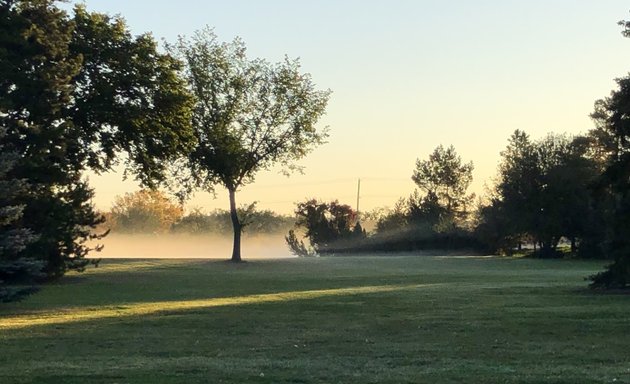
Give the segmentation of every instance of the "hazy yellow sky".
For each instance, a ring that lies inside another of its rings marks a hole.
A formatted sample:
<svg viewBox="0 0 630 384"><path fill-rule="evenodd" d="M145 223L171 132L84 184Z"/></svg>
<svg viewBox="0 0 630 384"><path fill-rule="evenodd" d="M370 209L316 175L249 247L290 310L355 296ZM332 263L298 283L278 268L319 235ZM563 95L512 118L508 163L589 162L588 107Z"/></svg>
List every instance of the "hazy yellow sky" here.
<svg viewBox="0 0 630 384"><path fill-rule="evenodd" d="M319 87L333 90L327 113L320 125L330 127L330 141L302 161L306 173L286 178L274 170L259 174L256 183L245 187L236 198L242 204L259 201L259 207L289 214L295 202L311 197L340 200L355 205L357 181L361 177L361 210L393 205L397 199L414 191L410 178L417 158L425 158L438 144L453 145L464 160L475 162L473 191L480 194L495 173L497 162L511 132L519 128L538 138L551 131L577 133L591 129L590 113L595 100L606 96L615 85L614 78L626 75L630 68L630 40L622 38L616 21L628 17L629 4L624 0L540 1L350 1L346 0L302 1L143 1L93 1L87 1L87 9L122 14L135 34L151 30L155 37L173 41L178 34L189 34L205 25L213 26L221 39L228 40L240 35L248 45L249 55L279 62L285 55L301 58L304 71L310 72ZM101 176L89 175L96 192L95 203L99 208L108 210L115 196L138 188L133 181L122 182L119 173ZM217 188L217 199L200 192L188 205L210 209L227 207L227 192Z"/></svg>

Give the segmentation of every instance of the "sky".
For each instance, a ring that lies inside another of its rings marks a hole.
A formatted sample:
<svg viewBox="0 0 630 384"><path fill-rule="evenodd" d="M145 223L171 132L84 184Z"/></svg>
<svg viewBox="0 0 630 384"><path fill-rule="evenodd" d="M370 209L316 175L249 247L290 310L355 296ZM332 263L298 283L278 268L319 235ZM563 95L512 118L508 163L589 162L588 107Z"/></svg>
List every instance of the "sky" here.
<svg viewBox="0 0 630 384"><path fill-rule="evenodd" d="M290 214L296 203L307 198L334 199L356 206L357 180L361 178L360 211L394 205L398 198L407 196L415 189L411 177L417 158L426 159L437 145L453 145L464 161L474 161L472 192L483 195L484 185L491 185L501 153L511 133L518 128L539 139L551 132L575 134L587 132L593 125L589 116L595 100L606 97L615 86L614 79L627 75L630 70L630 40L621 36L618 21L629 17L630 3L619 0L475 0L393 0L387 1L331 0L305 1L291 0L242 0L220 1L196 0L85 0L88 10L122 15L134 35L150 31L156 39L172 42L180 35L189 35L206 26L213 27L220 40L228 41L238 36L246 42L250 58L260 57L274 62L299 56L304 71L310 73L318 88L333 90L326 113L319 127L330 127L329 141L299 162L305 172L286 178L276 169L259 173L254 184L243 187L236 197L239 205L257 201L259 208ZM94 202L99 209L109 209L116 196L139 189L133 180L122 181L121 172L88 176L96 192ZM186 206L208 210L228 208L227 191L218 187L215 196L200 191Z"/></svg>

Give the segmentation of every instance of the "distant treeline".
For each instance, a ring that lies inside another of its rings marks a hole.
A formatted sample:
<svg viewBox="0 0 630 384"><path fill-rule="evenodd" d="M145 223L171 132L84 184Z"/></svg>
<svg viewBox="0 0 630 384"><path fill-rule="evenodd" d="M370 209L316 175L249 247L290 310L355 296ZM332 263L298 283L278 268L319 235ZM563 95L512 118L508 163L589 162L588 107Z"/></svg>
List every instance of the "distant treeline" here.
<svg viewBox="0 0 630 384"><path fill-rule="evenodd" d="M136 192L117 197L111 210L105 213L106 220L98 230L109 229L112 233L143 234L151 233L206 234L231 235L232 231L232 224L229 211L218 209L205 214L200 208L192 209L190 213L185 213L183 207L158 190L141 190ZM295 219L290 216L284 216L268 210L257 210L255 204L237 209L238 213L245 226L244 231L250 234L284 233L295 224Z"/></svg>
<svg viewBox="0 0 630 384"><path fill-rule="evenodd" d="M516 252L527 252L537 257L550 258L558 257L615 258L610 246L617 242L615 216L622 197L607 182L612 138L600 113L593 116L599 127L584 135L575 136L551 134L539 140L533 140L525 132L517 130L510 136L507 147L502 151L495 181L481 198L467 193L472 177L473 163L463 163L453 147L438 146L426 160L418 160L411 176L418 188L411 195L398 201L393 209L370 212L360 215L349 206L336 201L324 202L312 200L297 205L297 226L304 229L307 245L293 233L289 233L287 241L294 252L301 255L375 251L454 250L511 255ZM376 221L375 230L367 234L360 225L367 220Z"/></svg>

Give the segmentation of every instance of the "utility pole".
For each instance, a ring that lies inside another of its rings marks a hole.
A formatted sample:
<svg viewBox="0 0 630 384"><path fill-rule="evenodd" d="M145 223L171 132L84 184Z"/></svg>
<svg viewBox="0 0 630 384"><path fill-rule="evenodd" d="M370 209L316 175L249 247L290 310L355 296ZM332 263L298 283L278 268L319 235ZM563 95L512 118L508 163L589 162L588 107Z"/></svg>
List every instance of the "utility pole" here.
<svg viewBox="0 0 630 384"><path fill-rule="evenodd" d="M359 215L359 211L360 193L361 180L359 177L358 181L357 192L357 199L356 206L357 216Z"/></svg>

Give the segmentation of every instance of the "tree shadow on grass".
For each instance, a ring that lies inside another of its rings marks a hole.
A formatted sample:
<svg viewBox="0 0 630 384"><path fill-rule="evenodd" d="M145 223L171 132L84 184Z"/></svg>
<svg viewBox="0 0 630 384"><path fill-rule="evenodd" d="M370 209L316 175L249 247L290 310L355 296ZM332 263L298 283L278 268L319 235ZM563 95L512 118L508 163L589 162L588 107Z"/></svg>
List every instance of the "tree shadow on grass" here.
<svg viewBox="0 0 630 384"><path fill-rule="evenodd" d="M147 302L105 306L72 308L54 312L43 312L12 316L0 319L0 332L44 326L49 326L90 321L97 321L103 319L117 319L178 312L219 307L251 305L316 299L328 297L373 294L433 287L441 284L409 284L407 285L395 285L363 286L342 288L296 291L238 296L188 300Z"/></svg>

